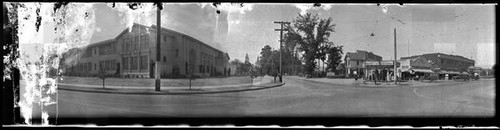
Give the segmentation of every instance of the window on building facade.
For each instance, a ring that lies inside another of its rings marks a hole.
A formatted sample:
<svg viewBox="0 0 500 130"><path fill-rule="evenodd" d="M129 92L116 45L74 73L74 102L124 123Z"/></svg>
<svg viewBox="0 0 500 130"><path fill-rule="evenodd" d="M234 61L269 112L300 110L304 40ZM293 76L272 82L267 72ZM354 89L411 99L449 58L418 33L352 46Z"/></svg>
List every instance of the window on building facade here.
<svg viewBox="0 0 500 130"><path fill-rule="evenodd" d="M108 60L108 70L113 70L114 68L113 64L113 60Z"/></svg>
<svg viewBox="0 0 500 130"><path fill-rule="evenodd" d="M148 61L147 56L141 56L141 62L140 69L142 70L146 70L147 69Z"/></svg>
<svg viewBox="0 0 500 130"><path fill-rule="evenodd" d="M188 73L188 64L189 63L185 62L185 72Z"/></svg>
<svg viewBox="0 0 500 130"><path fill-rule="evenodd" d="M104 68L103 69L104 65L104 61L99 61L99 70L103 70Z"/></svg>
<svg viewBox="0 0 500 130"><path fill-rule="evenodd" d="M122 39L122 51L127 51L126 44L126 39Z"/></svg>
<svg viewBox="0 0 500 130"><path fill-rule="evenodd" d="M138 58L139 57L135 56L130 58L132 59L131 63L131 70L137 70L138 68Z"/></svg>
<svg viewBox="0 0 500 130"><path fill-rule="evenodd" d="M175 56L178 57L179 57L179 49L176 49L175 52Z"/></svg>
<svg viewBox="0 0 500 130"><path fill-rule="evenodd" d="M140 50L145 50L146 48L146 40L144 39L146 39L145 35L141 35L140 43L141 41L140 46L141 44Z"/></svg>
<svg viewBox="0 0 500 130"><path fill-rule="evenodd" d="M98 70L97 65L95 62L94 66L94 70L97 71Z"/></svg>
<svg viewBox="0 0 500 130"><path fill-rule="evenodd" d="M92 67L92 63L90 62L88 62L87 65L87 72L90 71L91 71Z"/></svg>
<svg viewBox="0 0 500 130"><path fill-rule="evenodd" d="M115 66L114 68L114 60L110 60L109 63L109 70L114 70Z"/></svg>
<svg viewBox="0 0 500 130"><path fill-rule="evenodd" d="M87 64L83 63L81 65L81 70L84 71L85 71L85 65Z"/></svg>
<svg viewBox="0 0 500 130"><path fill-rule="evenodd" d="M359 67L359 61L356 61L356 63Z"/></svg>
<svg viewBox="0 0 500 130"><path fill-rule="evenodd" d="M105 70L109 70L109 60L105 60L104 63L104 68Z"/></svg>
<svg viewBox="0 0 500 130"><path fill-rule="evenodd" d="M112 43L111 46L111 53L114 54L116 53L116 43Z"/></svg>
<svg viewBox="0 0 500 130"><path fill-rule="evenodd" d="M138 50L139 48L139 43L140 45L139 40L139 36L135 36L134 49L134 50Z"/></svg>
<svg viewBox="0 0 500 130"><path fill-rule="evenodd" d="M131 47L130 42L131 44L130 40L131 41L130 39L132 38L126 38L126 43L125 41L126 48L127 53L128 52L132 49L130 49Z"/></svg>
<svg viewBox="0 0 500 130"><path fill-rule="evenodd" d="M124 71L125 69L129 69L129 58L128 57L124 57L123 60L123 67Z"/></svg>
<svg viewBox="0 0 500 130"><path fill-rule="evenodd" d="M163 62L168 62L166 60L166 56L163 57Z"/></svg>
<svg viewBox="0 0 500 130"><path fill-rule="evenodd" d="M117 60L113 60L113 70L119 69L118 68L118 64Z"/></svg>
<svg viewBox="0 0 500 130"><path fill-rule="evenodd" d="M109 63L109 68L110 70L114 70L115 68L114 60L110 60Z"/></svg>

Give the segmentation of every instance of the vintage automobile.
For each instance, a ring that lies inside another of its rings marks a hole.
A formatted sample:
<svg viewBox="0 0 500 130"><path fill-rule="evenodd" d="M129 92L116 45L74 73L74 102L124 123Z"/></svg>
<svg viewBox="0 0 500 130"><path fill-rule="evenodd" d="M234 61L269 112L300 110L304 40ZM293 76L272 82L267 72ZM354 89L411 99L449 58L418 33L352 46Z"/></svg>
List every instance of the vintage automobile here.
<svg viewBox="0 0 500 130"><path fill-rule="evenodd" d="M460 74L462 75L457 75L452 77L453 80L461 80L466 81L470 80L470 76L466 74Z"/></svg>

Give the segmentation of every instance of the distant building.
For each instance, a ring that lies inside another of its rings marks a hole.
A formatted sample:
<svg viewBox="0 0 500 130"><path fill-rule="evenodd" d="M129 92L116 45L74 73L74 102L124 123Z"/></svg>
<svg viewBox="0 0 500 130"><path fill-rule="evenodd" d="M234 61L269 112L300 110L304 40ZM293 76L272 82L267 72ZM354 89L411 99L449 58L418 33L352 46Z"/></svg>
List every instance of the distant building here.
<svg viewBox="0 0 500 130"><path fill-rule="evenodd" d="M354 74L355 70L358 75L364 75L367 73L365 61L382 61L382 57L371 52L360 50L355 51L357 52L347 52L344 60L345 62L346 73L347 75L346 76L353 74Z"/></svg>
<svg viewBox="0 0 500 130"><path fill-rule="evenodd" d="M423 73L431 73L438 72L440 80L446 77L450 77L461 74L468 74L468 68L475 65L475 61L462 56L445 54L441 53L428 53L430 54L425 54L412 56L408 57L402 57L401 60L411 60L410 64L407 69L402 70L410 70Z"/></svg>
<svg viewBox="0 0 500 130"><path fill-rule="evenodd" d="M123 30L116 38L88 45L81 50L82 55L74 66L73 65L65 66L67 72L66 74L78 76L95 76L101 70L105 70L107 74L111 75L129 77L146 77L153 78L155 71L157 30L155 25L150 27L134 23L133 27ZM229 55L190 36L165 28L161 28L161 48L160 75L164 78L181 78L190 74L202 76L220 76L229 74ZM70 61L70 58L65 59Z"/></svg>
<svg viewBox="0 0 500 130"><path fill-rule="evenodd" d="M245 62L243 63L247 64L251 64L249 61L249 59L248 52L245 57Z"/></svg>
<svg viewBox="0 0 500 130"><path fill-rule="evenodd" d="M370 77L371 76L377 71L378 74L377 81L391 81L395 78L393 78L394 74L394 60L386 60L382 61L366 61L365 64L366 71L363 73L367 74L363 76L366 79L372 80L375 77L371 77L372 79L369 79ZM401 64L400 62L396 62L396 67L397 71L396 76L399 76L400 68L399 68Z"/></svg>

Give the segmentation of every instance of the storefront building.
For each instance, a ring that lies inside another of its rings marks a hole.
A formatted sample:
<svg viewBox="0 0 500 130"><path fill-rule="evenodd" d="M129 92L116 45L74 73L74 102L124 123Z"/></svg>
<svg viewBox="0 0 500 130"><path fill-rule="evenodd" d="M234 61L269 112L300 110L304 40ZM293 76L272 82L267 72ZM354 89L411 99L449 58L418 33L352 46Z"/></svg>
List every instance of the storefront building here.
<svg viewBox="0 0 500 130"><path fill-rule="evenodd" d="M402 67L407 69L403 69L403 72L414 73L418 73L414 76L418 76L422 75L435 73L439 74L439 79L450 79L454 76L463 75L468 75L468 67L474 66L475 61L461 56L456 55L452 55L440 53L428 53L430 54L425 54L408 57L402 57L401 60L404 61L408 61L409 63L408 67Z"/></svg>
<svg viewBox="0 0 500 130"><path fill-rule="evenodd" d="M345 62L345 64L346 76L351 77L355 74L358 75L362 76L366 74L367 70L366 69L366 62L371 61L382 61L382 57L375 54L374 53L361 50L357 50L356 52L347 52L344 60Z"/></svg>
<svg viewBox="0 0 500 130"><path fill-rule="evenodd" d="M367 80L373 80L374 78L378 81L393 81L394 77L394 60L386 60L384 61L367 61L365 62L366 66L365 73L368 74L364 76L364 79ZM398 62L396 62L396 72L397 70L396 76L400 77L401 75L401 69L399 68L401 64Z"/></svg>

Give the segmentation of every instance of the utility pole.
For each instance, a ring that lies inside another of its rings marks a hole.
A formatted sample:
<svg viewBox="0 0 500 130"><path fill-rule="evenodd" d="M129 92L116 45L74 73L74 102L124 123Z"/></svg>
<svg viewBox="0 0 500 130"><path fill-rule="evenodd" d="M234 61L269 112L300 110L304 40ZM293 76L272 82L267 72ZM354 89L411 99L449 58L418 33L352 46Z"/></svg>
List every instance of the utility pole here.
<svg viewBox="0 0 500 130"><path fill-rule="evenodd" d="M394 67L394 73L393 71L394 77L394 83L397 84L397 75L396 77L397 71L396 66L397 60L396 56L397 58L396 40L396 28L394 28L394 65L393 63Z"/></svg>
<svg viewBox="0 0 500 130"><path fill-rule="evenodd" d="M280 21L276 21L273 23L277 24L280 24L281 26L281 28L279 29L275 29L275 31L280 31L280 41L279 39L280 45L280 63L279 68L280 78L280 82L282 82L282 45L283 39L282 41L283 35L283 31L287 31L288 30L284 30L283 27L284 24L290 24L290 22Z"/></svg>
<svg viewBox="0 0 500 130"><path fill-rule="evenodd" d="M155 76L155 91L161 91L160 73L161 49L161 41L160 43L161 37L161 19L161 15L162 3L160 2L159 2L155 4L157 4L157 36L156 43L157 43L156 47L156 51Z"/></svg>

